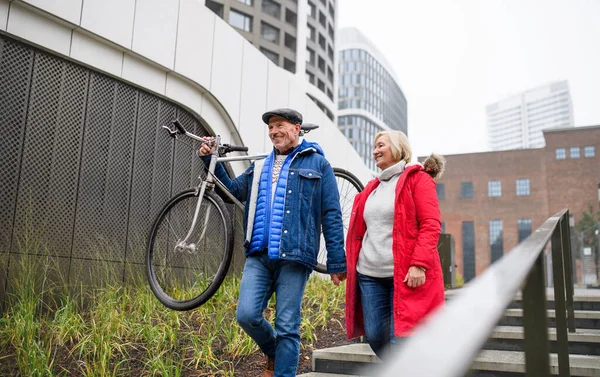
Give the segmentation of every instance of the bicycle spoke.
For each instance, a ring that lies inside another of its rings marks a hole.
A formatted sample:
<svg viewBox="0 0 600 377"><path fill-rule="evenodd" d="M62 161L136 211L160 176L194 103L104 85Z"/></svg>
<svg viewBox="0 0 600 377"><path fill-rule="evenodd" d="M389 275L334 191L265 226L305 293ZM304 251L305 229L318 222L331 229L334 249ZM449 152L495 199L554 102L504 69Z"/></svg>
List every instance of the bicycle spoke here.
<svg viewBox="0 0 600 377"><path fill-rule="evenodd" d="M151 284L155 284L157 290L153 290L165 305L181 310L187 310L189 301L206 296L205 300L215 292L224 277L231 258L231 222L228 215L224 212L224 203L222 208L218 207L211 195L205 197L199 209L198 218L194 229L190 229L198 200L190 191L189 194L175 202L164 215L161 220L155 227L152 254L150 261L153 274ZM189 233L189 240L182 244L183 238Z"/></svg>

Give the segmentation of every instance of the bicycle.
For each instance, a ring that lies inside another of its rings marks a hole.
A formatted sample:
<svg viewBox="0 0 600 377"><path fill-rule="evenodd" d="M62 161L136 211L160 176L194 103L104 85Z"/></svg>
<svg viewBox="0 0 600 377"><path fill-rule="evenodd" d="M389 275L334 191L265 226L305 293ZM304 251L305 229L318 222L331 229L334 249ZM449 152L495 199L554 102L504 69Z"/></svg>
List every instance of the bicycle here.
<svg viewBox="0 0 600 377"><path fill-rule="evenodd" d="M216 136L213 141L216 145L215 151L212 155L205 177L199 176L200 182L196 187L179 192L168 201L159 212L152 225L146 251L146 265L147 275L151 289L159 301L168 308L181 311L194 309L203 304L215 294L225 278L231 262L233 253L233 227L231 217L224 201L215 191L217 189L239 208L243 211L244 205L232 195L214 174L216 162L251 161L267 158L267 154L227 157L228 153L238 151L247 153L248 147L222 144L220 136ZM351 173L345 169L334 168L339 193L344 227L347 232L354 196L363 189L362 183ZM174 138L185 136L202 143L208 143L204 138L188 132L177 120L173 121L174 129L168 126L161 126ZM322 239L315 272L326 273L326 250ZM304 124L301 129L301 136L317 128L315 124Z"/></svg>

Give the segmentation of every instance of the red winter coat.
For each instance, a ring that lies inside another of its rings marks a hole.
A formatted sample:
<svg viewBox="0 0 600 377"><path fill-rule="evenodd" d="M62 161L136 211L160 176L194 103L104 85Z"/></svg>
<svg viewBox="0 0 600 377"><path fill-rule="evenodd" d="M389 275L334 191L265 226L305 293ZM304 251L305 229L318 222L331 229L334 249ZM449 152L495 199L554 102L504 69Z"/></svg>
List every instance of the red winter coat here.
<svg viewBox="0 0 600 377"><path fill-rule="evenodd" d="M407 166L400 176L396 185L394 205L395 209L393 231L394 281L393 311L394 315L394 332L396 336L407 336L424 317L444 302L444 292L443 279L437 245L441 229L440 214L435 183L431 176L425 172L420 165ZM370 194L380 183L377 178L368 183L364 190L355 197L347 236L346 251L347 264L346 297L346 326L348 339L364 335L363 316L356 268L366 226L363 215L365 203ZM425 267L426 282L417 288L410 288L403 281L410 266Z"/></svg>

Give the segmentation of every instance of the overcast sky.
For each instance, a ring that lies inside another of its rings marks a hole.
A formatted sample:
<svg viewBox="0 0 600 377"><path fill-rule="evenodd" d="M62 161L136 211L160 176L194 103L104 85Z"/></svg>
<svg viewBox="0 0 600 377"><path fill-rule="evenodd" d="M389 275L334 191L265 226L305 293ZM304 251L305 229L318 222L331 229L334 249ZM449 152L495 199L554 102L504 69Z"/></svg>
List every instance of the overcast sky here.
<svg viewBox="0 0 600 377"><path fill-rule="evenodd" d="M390 62L399 80L408 102L408 134L416 156L422 156L433 151L446 154L467 153L487 150L485 123L485 106L509 96L553 81L568 80L574 107L575 126L600 125L600 0L339 0L338 11L339 27L353 26L358 28L377 46Z"/></svg>

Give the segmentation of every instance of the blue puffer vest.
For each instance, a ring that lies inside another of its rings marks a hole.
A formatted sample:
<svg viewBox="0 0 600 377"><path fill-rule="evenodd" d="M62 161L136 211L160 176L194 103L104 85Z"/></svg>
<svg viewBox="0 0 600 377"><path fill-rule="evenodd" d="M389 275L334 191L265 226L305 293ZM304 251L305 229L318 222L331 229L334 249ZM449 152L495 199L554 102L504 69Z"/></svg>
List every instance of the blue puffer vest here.
<svg viewBox="0 0 600 377"><path fill-rule="evenodd" d="M254 218L254 224L249 249L249 253L253 253L257 251L263 250L268 247L268 254L271 259L279 259L279 250L282 230L284 206L286 194L286 187L288 179L289 167L296 155L301 149L297 148L286 157L282 166L275 188L275 194L272 193L272 173L275 156L273 152L267 157L260 176L258 197L256 205L256 210Z"/></svg>

